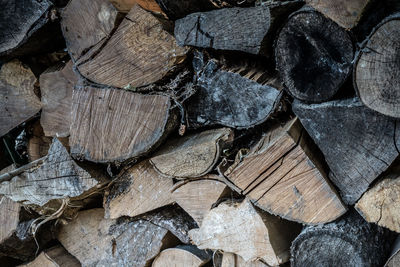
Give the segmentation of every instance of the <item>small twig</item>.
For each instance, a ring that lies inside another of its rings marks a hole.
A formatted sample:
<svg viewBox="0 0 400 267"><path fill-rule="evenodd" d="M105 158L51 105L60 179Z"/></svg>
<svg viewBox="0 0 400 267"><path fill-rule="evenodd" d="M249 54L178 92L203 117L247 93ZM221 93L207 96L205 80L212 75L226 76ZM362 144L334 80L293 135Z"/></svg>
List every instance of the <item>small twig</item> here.
<svg viewBox="0 0 400 267"><path fill-rule="evenodd" d="M44 157L37 160L31 162L17 169L11 171L2 175L0 175L0 183L5 181L9 181L14 177L19 175L27 170L38 166L39 165L43 164L44 160L48 157Z"/></svg>

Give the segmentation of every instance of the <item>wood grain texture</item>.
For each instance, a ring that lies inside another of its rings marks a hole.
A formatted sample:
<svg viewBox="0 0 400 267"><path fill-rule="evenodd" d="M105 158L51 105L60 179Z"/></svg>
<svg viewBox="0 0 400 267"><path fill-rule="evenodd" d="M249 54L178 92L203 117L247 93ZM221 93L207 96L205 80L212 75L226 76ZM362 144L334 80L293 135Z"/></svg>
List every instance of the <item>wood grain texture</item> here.
<svg viewBox="0 0 400 267"><path fill-rule="evenodd" d="M20 124L32 117L41 110L41 102L34 92L34 86L36 79L34 75L30 69L22 64L19 60L13 60L1 66L0 73L0 136L2 136Z"/></svg>
<svg viewBox="0 0 400 267"><path fill-rule="evenodd" d="M61 16L62 17L61 26L68 50L69 53L74 61L76 61L92 47L110 37L112 31L116 25L118 12L108 0L71 0L63 10Z"/></svg>
<svg viewBox="0 0 400 267"><path fill-rule="evenodd" d="M71 121L71 106L73 89L78 80L77 76L73 71L73 65L71 60L60 70L55 71L49 70L40 75L39 82L40 80L42 111L40 121L46 136L51 136L64 137L69 135L69 130Z"/></svg>
<svg viewBox="0 0 400 267"><path fill-rule="evenodd" d="M246 261L252 261L258 259L262 259L273 266L289 261L289 249L291 241L295 236L298 229L294 223L287 222L267 213L258 212L247 199L240 203L235 203L225 202L210 211L204 219L200 229L194 229L188 232L195 245L202 249L220 249L227 252L231 252L240 255Z"/></svg>
<svg viewBox="0 0 400 267"><path fill-rule="evenodd" d="M72 104L72 112L70 134L71 155L76 158L84 159L95 162L122 162L126 160L140 156L148 152L156 145L168 131L169 124L168 120L170 116L170 98L166 96L156 95L144 95L116 89L101 89L90 87L85 88L73 91Z"/></svg>
<svg viewBox="0 0 400 267"><path fill-rule="evenodd" d="M385 115L397 118L400 118L400 94L398 89L400 85L400 65L399 61L400 35L400 13L397 13L387 18L376 27L365 41L361 48L356 60L353 75L354 85L361 100L366 106Z"/></svg>
<svg viewBox="0 0 400 267"><path fill-rule="evenodd" d="M210 261L211 255L202 250L199 250L196 246L182 245L175 248L170 248L162 251L155 259L152 264L152 267L199 267L203 266Z"/></svg>
<svg viewBox="0 0 400 267"><path fill-rule="evenodd" d="M350 1L342 0L306 0L306 3L337 23L337 24L346 29L350 29L356 26L362 14L364 9L367 5L370 0L354 0Z"/></svg>
<svg viewBox="0 0 400 267"><path fill-rule="evenodd" d="M133 6L139 1L135 0L109 0L114 6L117 10L121 12L128 13Z"/></svg>
<svg viewBox="0 0 400 267"><path fill-rule="evenodd" d="M293 110L300 120L307 131L321 150L330 169L329 177L332 182L339 188L343 201L349 204L354 204L368 188L369 184L373 182L381 173L387 169L399 154L400 134L400 128L395 120L380 114L364 106L357 98L337 101L331 101L326 103L309 105L295 101L293 104Z"/></svg>
<svg viewBox="0 0 400 267"><path fill-rule="evenodd" d="M175 39L167 32L163 28L161 23L150 13L135 5L126 16L116 31L113 35L97 54L88 61L78 62L77 66L80 73L88 79L96 83L122 88L127 87L138 87L147 85L155 82L163 78L170 72L174 70L177 64L182 63L188 50L189 49L180 47L176 44Z"/></svg>
<svg viewBox="0 0 400 267"><path fill-rule="evenodd" d="M278 126L270 130L251 150L242 161L230 167L224 175L240 189L240 193L244 194L257 206L264 210L290 220L308 224L318 224L332 221L344 214L347 210L326 177L324 172L310 150L309 139L298 120L294 119L282 127Z"/></svg>
<svg viewBox="0 0 400 267"><path fill-rule="evenodd" d="M39 121L36 121L31 127L31 131L30 129L31 134L30 138L28 140L27 148L28 160L31 162L39 159L46 156L48 153L48 151L52 142L52 138L50 137L45 136L42 128ZM64 144L69 142L63 138L65 140L59 140Z"/></svg>
<svg viewBox="0 0 400 267"><path fill-rule="evenodd" d="M79 261L65 250L62 246L55 246L41 253L37 256L35 260L26 264L20 265L18 267L80 267L81 265Z"/></svg>
<svg viewBox="0 0 400 267"><path fill-rule="evenodd" d="M150 159L151 163L158 172L168 177L182 178L199 177L204 175L211 171L219 159L222 148L228 142L233 140L233 131L228 128L220 128L187 135L176 139L168 140L166 144Z"/></svg>
<svg viewBox="0 0 400 267"><path fill-rule="evenodd" d="M227 252L223 252L222 259L220 267L266 267L269 266L259 260L255 261L247 262L243 260L243 258L238 255L231 253Z"/></svg>
<svg viewBox="0 0 400 267"><path fill-rule="evenodd" d="M275 44L275 55L276 67L283 83L290 94L294 97L303 101L316 103L325 101L331 99L338 91L347 78L351 71L353 56L353 45L351 40L349 34L335 23L313 9L306 8L292 14L286 24L281 30Z"/></svg>
<svg viewBox="0 0 400 267"><path fill-rule="evenodd" d="M122 173L105 198L105 218L116 219L122 216L126 216L133 217L173 203L174 201L171 194L171 189L173 185L173 180L162 176L156 172L151 164L147 160L135 165Z"/></svg>
<svg viewBox="0 0 400 267"><path fill-rule="evenodd" d="M400 266L400 237L396 237L398 238L395 240L391 254L384 267L395 267Z"/></svg>

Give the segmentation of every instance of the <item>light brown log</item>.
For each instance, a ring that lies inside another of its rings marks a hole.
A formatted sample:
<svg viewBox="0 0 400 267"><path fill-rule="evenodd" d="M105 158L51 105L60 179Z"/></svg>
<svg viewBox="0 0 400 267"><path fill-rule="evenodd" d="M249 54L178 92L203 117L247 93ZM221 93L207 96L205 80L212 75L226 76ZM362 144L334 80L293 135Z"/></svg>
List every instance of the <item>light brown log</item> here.
<svg viewBox="0 0 400 267"><path fill-rule="evenodd" d="M137 3L137 0L109 0L114 6L117 10L121 12L128 13L133 6Z"/></svg>
<svg viewBox="0 0 400 267"><path fill-rule="evenodd" d="M233 139L233 131L228 128L220 128L184 136L167 142L150 160L157 171L166 176L171 177L180 178L199 177L204 175L211 171L219 159L221 151L225 143L230 143Z"/></svg>
<svg viewBox="0 0 400 267"><path fill-rule="evenodd" d="M200 229L194 229L188 232L195 245L202 249L220 249L227 252L231 252L240 255L246 261L252 261L260 259L273 266L287 262L289 259L289 250L291 242L299 232L300 228L298 224L283 220L277 217L255 209L248 199L240 203L230 202L225 202L210 211L204 219Z"/></svg>
<svg viewBox="0 0 400 267"><path fill-rule="evenodd" d="M105 196L105 218L115 219L124 216L134 217L147 212L173 203L174 201L171 194L171 189L173 185L172 179L164 177L157 173L147 160L137 164L125 171L118 177L116 182Z"/></svg>
<svg viewBox="0 0 400 267"><path fill-rule="evenodd" d="M156 0L110 0L111 3L120 11L126 13L128 13L130 10L136 3L140 5L145 10L153 12L154 14L158 14L163 16L166 17L166 16L160 7L157 3Z"/></svg>
<svg viewBox="0 0 400 267"><path fill-rule="evenodd" d="M166 96L156 95L143 95L123 90L113 89L102 89L90 87L86 87L82 89L74 90L72 101L72 122L70 130L70 143L72 156L76 158L89 160L95 162L121 162L141 156L155 147L169 131L174 118L170 113L171 102L170 98Z"/></svg>
<svg viewBox="0 0 400 267"><path fill-rule="evenodd" d="M20 265L20 267L80 267L81 265L79 261L65 250L62 246L55 246L41 253L37 256L35 260L26 264Z"/></svg>
<svg viewBox="0 0 400 267"><path fill-rule="evenodd" d="M155 82L161 79L174 70L177 64L183 62L188 49L177 45L173 36L164 30L161 23L150 13L135 5L126 16L116 31L110 39L94 57L88 61L77 62L77 67L81 74L93 82L110 86L122 88L127 88L133 90L137 87L144 86Z"/></svg>
<svg viewBox="0 0 400 267"><path fill-rule="evenodd" d="M282 127L278 126L272 129L255 145L242 161L232 166L225 172L225 176L236 186L236 190L245 195L257 206L264 210L290 220L311 224L326 223L334 220L346 212L346 208L341 201L335 190L330 184L322 168L310 149L310 139L297 119L294 119Z"/></svg>
<svg viewBox="0 0 400 267"><path fill-rule="evenodd" d="M36 82L36 78L30 69L17 60L13 60L3 65L0 70L0 136L2 136L20 124L32 117L41 110L41 104L39 99L34 92L34 86Z"/></svg>
<svg viewBox="0 0 400 267"><path fill-rule="evenodd" d="M162 251L155 259L152 264L152 267L199 267L203 266L210 261L211 255L193 246L183 245L185 246L179 246L175 248L170 248Z"/></svg>
<svg viewBox="0 0 400 267"><path fill-rule="evenodd" d="M36 121L31 127L30 133L31 137L28 140L27 148L28 160L32 162L47 155L49 149L52 141L52 138L44 135L43 129L41 126L39 121Z"/></svg>
<svg viewBox="0 0 400 267"><path fill-rule="evenodd" d="M71 118L71 106L73 89L78 80L78 78L72 69L73 65L71 60L61 70L57 69L50 69L40 75L41 101L43 106L40 121L46 136L53 136L64 137L69 135L70 122Z"/></svg>
<svg viewBox="0 0 400 267"><path fill-rule="evenodd" d="M222 261L220 267L266 267L269 266L259 260L255 261L247 262L243 260L243 258L238 255L231 253L227 252L223 252L222 259Z"/></svg>

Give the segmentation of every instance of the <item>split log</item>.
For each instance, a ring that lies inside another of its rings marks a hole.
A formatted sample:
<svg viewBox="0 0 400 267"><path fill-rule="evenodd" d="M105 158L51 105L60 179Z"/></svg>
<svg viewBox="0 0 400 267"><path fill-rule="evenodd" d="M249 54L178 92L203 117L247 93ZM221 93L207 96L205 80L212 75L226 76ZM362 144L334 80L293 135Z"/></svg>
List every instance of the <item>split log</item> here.
<svg viewBox="0 0 400 267"><path fill-rule="evenodd" d="M280 32L275 45L275 53L276 67L287 90L294 98L308 102L322 102L331 99L338 91L349 75L351 71L353 56L353 45L349 35L345 30L326 17L310 8L306 8L292 14L287 23Z"/></svg>
<svg viewBox="0 0 400 267"><path fill-rule="evenodd" d="M290 220L308 224L317 224L329 222L335 220L346 212L346 208L342 203L335 190L330 184L320 163L314 153L310 139L296 118L282 127L278 126L270 130L259 142L241 162L233 165L225 172L225 176L235 185L240 193L245 195L257 206L264 210Z"/></svg>
<svg viewBox="0 0 400 267"><path fill-rule="evenodd" d="M69 53L74 61L76 61L90 49L97 44L102 43L110 37L111 33L118 23L118 12L108 0L71 0L64 9L61 15L62 18L61 25L63 33Z"/></svg>
<svg viewBox="0 0 400 267"><path fill-rule="evenodd" d="M342 27L346 29L350 29L356 26L365 8L370 0L355 0L351 1L341 0L306 0L306 3L314 8L335 22Z"/></svg>
<svg viewBox="0 0 400 267"><path fill-rule="evenodd" d="M168 177L181 178L201 177L211 171L219 159L221 151L225 144L233 141L233 131L228 128L219 128L189 135L168 141L150 160L151 163L159 173Z"/></svg>
<svg viewBox="0 0 400 267"><path fill-rule="evenodd" d="M272 215L256 210L247 199L240 203L230 202L225 202L210 211L204 219L200 229L194 229L188 232L195 245L202 249L219 249L240 255L246 261L252 261L258 259L262 259L270 265L274 266L288 261L290 244L300 229L299 226L291 222L282 220Z"/></svg>
<svg viewBox="0 0 400 267"><path fill-rule="evenodd" d="M368 188L369 184L391 165L395 158L399 155L400 139L400 128L395 120L387 117L369 109L360 103L358 98L343 100L333 101L321 104L305 105L297 101L293 102L293 110L324 155L326 161L330 168L329 179L338 187L341 192L342 199L349 204L354 204Z"/></svg>
<svg viewBox="0 0 400 267"><path fill-rule="evenodd" d="M30 136L28 140L27 147L28 160L31 162L39 159L46 156L48 153L50 146L52 142L52 138L44 135L43 129L41 126L39 121L37 121L30 127L32 128L28 131ZM63 140L59 140L64 144L66 140L62 141Z"/></svg>
<svg viewBox="0 0 400 267"><path fill-rule="evenodd" d="M73 89L78 80L78 78L73 71L73 66L71 60L60 70L50 69L40 75L40 80L42 111L40 121L46 136L51 136L64 137L69 135L72 95Z"/></svg>
<svg viewBox="0 0 400 267"><path fill-rule="evenodd" d="M370 267L383 265L391 249L390 233L386 232L381 228L366 222L354 210L341 219L331 223L318 226L309 226L304 229L297 238L293 241L291 249L291 266L363 266Z"/></svg>
<svg viewBox="0 0 400 267"><path fill-rule="evenodd" d="M153 14L158 15L161 17L167 18L166 14L164 12L159 5L156 0L110 0L113 5L120 11L126 13L128 13L132 7L136 4L140 5L142 8L153 13ZM196 7L198 3L190 5L192 6ZM188 1L184 1L185 3Z"/></svg>
<svg viewBox="0 0 400 267"><path fill-rule="evenodd" d="M278 4L274 4L245 8L227 8L200 13L194 13L176 21L174 32L177 43L181 46L186 45L205 48L212 48L218 50L224 50L241 51L253 54L267 54L277 27L284 18L299 6L299 2L295 1Z"/></svg>
<svg viewBox="0 0 400 267"><path fill-rule="evenodd" d="M384 266L385 267L395 267L400 266L400 237L397 237L396 242L395 240L391 254L391 255Z"/></svg>
<svg viewBox="0 0 400 267"><path fill-rule="evenodd" d="M135 165L122 173L117 179L115 183L105 195L105 218L117 219L118 218L124 216L134 217L139 215L173 203L171 192L171 189L173 185L173 180L169 178L163 177L154 170L153 167L147 160Z"/></svg>
<svg viewBox="0 0 400 267"><path fill-rule="evenodd" d="M26 264L21 265L18 267L80 267L81 265L79 261L65 250L62 246L57 246L49 249L40 253L38 257L33 261Z"/></svg>
<svg viewBox="0 0 400 267"><path fill-rule="evenodd" d="M182 63L186 56L187 48L178 47L174 38L169 33L164 30L160 21L148 12L135 5L130 11L112 36L91 59L77 62L77 67L80 73L89 80L99 84L122 88L134 88L147 85L158 81L175 69L178 64Z"/></svg>
<svg viewBox="0 0 400 267"><path fill-rule="evenodd" d="M171 129L174 125L175 117L170 110L171 106L171 101L169 97L160 95L143 95L123 90L113 89L102 89L90 87L85 88L73 91L70 136L71 155L76 158L80 159L84 159L95 162L123 162L129 159L141 156L157 146Z"/></svg>
<svg viewBox="0 0 400 267"><path fill-rule="evenodd" d="M41 104L38 97L34 94L34 86L36 82L36 78L30 69L17 60L13 60L3 65L0 70L0 128L0 136L4 135L15 127L34 116L35 114L39 112L41 108Z"/></svg>
<svg viewBox="0 0 400 267"><path fill-rule="evenodd" d="M184 245L183 246L179 246L175 248L171 248L164 250L157 256L153 262L152 267L199 267L203 266L210 261L211 257L210 253L205 252L207 251L200 250L194 246Z"/></svg>
<svg viewBox="0 0 400 267"><path fill-rule="evenodd" d="M265 78L268 74L264 71L256 70L252 71L252 79L246 77L234 72L218 69L217 63L213 60L204 63L203 54L197 53L193 63L196 74L195 84L198 86L198 91L186 103L189 127L194 128L213 125L222 125L239 129L244 129L249 128L266 121L276 108L281 98L282 93L272 85L267 84L269 80Z"/></svg>
<svg viewBox="0 0 400 267"><path fill-rule="evenodd" d="M227 252L223 252L222 259L221 263L219 267L267 267L268 265L258 260L257 261L247 262L243 260L243 258L238 255L231 253Z"/></svg>
<svg viewBox="0 0 400 267"><path fill-rule="evenodd" d="M124 13L128 13L133 6L140 0L109 0L114 6L117 10Z"/></svg>
<svg viewBox="0 0 400 267"><path fill-rule="evenodd" d="M400 44L400 38L398 37L400 33L399 24L400 26L400 13L397 13L383 20L372 32L369 37L365 40L357 57L353 73L354 85L361 100L366 106L385 115L397 118L400 118L400 103L399 99L400 95L398 89L400 85L400 64L398 60L398 51Z"/></svg>

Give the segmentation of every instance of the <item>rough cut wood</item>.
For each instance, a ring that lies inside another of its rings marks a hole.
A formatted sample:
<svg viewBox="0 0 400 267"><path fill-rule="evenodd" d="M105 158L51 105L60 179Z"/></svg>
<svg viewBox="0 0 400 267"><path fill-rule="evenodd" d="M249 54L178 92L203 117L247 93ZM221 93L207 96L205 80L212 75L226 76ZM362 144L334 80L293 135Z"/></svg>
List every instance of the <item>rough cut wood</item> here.
<svg viewBox="0 0 400 267"><path fill-rule="evenodd" d="M397 237L396 241L394 243L393 248L391 254L391 255L387 261L384 267L395 267L400 266L400 237Z"/></svg>
<svg viewBox="0 0 400 267"><path fill-rule="evenodd" d="M72 61L69 61L61 70L57 69L50 69L40 75L40 85L41 93L42 111L40 121L46 136L51 136L64 137L69 135L72 95L73 89L78 80L78 78L73 71Z"/></svg>
<svg viewBox="0 0 400 267"><path fill-rule="evenodd" d="M110 190L106 195L105 202L105 218L116 219L122 216L134 217L147 212L173 203L174 201L171 194L171 189L173 185L173 180L162 176L154 170L153 167L147 160L135 165L122 173Z"/></svg>
<svg viewBox="0 0 400 267"><path fill-rule="evenodd" d="M34 92L34 86L36 82L36 78L30 69L17 60L13 60L3 65L0 70L0 136L2 136L12 129L33 116L41 110L41 104L39 99Z"/></svg>
<svg viewBox="0 0 400 267"><path fill-rule="evenodd" d="M28 139L27 148L28 160L31 162L39 159L46 156L48 153L48 151L52 142L52 138L44 135L43 130L41 126L39 121L37 121L31 126L30 133L31 137ZM61 139L60 141L64 144L68 141L64 139L64 143Z"/></svg>
<svg viewBox="0 0 400 267"><path fill-rule="evenodd" d="M390 166L399 153L400 135L400 127L396 126L397 122L393 119L387 117L369 109L360 103L358 98L350 99L310 105L303 104L297 101L293 102L293 110L323 153L326 161L330 168L329 179L339 188L343 201L349 204L354 204L367 189L371 182Z"/></svg>
<svg viewBox="0 0 400 267"><path fill-rule="evenodd" d="M162 251L155 259L152 264L152 267L199 267L203 266L210 261L211 255L203 250L199 250L197 247L193 246L186 245L182 245L175 248L170 248Z"/></svg>
<svg viewBox="0 0 400 267"><path fill-rule="evenodd" d="M214 180L212 175L207 175L204 179L191 181L182 185L172 192L172 196L174 200L180 206L196 221L199 226L201 226L203 220L206 215L211 208L219 199L223 197L228 196L229 191L224 183Z"/></svg>
<svg viewBox="0 0 400 267"><path fill-rule="evenodd" d="M109 38L111 33L115 26L117 26L118 12L108 0L71 0L64 9L61 15L62 18L61 25L63 33L69 53L74 61L77 60L91 48Z"/></svg>
<svg viewBox="0 0 400 267"><path fill-rule="evenodd" d="M334 21L342 27L348 29L350 29L356 26L365 8L370 0L354 0L350 1L342 0L306 0L306 3L314 8L326 16Z"/></svg>
<svg viewBox="0 0 400 267"><path fill-rule="evenodd" d="M310 140L298 120L294 119L282 127L278 126L270 130L252 149L249 154L245 156L243 160L226 171L225 176L238 188L240 193L244 194L256 205L262 209L286 219L308 224L316 224L329 222L335 220L346 212L346 208L342 203L335 190L330 184L318 160L313 154Z"/></svg>
<svg viewBox="0 0 400 267"><path fill-rule="evenodd" d="M350 74L353 57L353 47L351 39L347 32L332 21L310 8L306 8L292 14L286 24L280 32L275 45L275 58L278 72L281 77L282 81L290 94L294 97L301 100L309 102L322 102L328 100L334 96Z"/></svg>
<svg viewBox="0 0 400 267"><path fill-rule="evenodd" d="M205 62L202 54L197 53L193 63L196 73L195 83L198 87L197 93L186 102L187 112L189 127L196 128L204 126L217 125L222 125L242 129L250 128L265 121L274 111L279 103L282 93L275 87L265 83L261 76L265 77L266 72L255 71L252 79L246 77L234 72L219 69L216 61L212 60Z"/></svg>
<svg viewBox="0 0 400 267"><path fill-rule="evenodd" d="M35 260L26 264L20 265L20 267L80 267L81 265L79 261L65 250L62 246L55 246L39 254Z"/></svg>
<svg viewBox="0 0 400 267"><path fill-rule="evenodd" d="M109 0L114 6L117 10L121 12L128 13L133 6L139 1L137 0Z"/></svg>
<svg viewBox="0 0 400 267"><path fill-rule="evenodd" d="M243 260L243 258L238 255L231 253L227 252L223 252L222 259L220 267L266 267L269 266L259 260L255 261L247 262Z"/></svg>
<svg viewBox="0 0 400 267"><path fill-rule="evenodd" d="M219 159L222 148L227 143L232 142L233 138L233 131L228 128L219 128L188 135L176 139L172 139L165 144L150 160L151 163L160 174L170 177L181 178L199 177L204 175L211 171Z"/></svg>
<svg viewBox="0 0 400 267"><path fill-rule="evenodd" d="M173 117L170 112L171 102L170 97L159 95L143 95L123 90L113 89L102 89L90 87L73 90L70 136L71 153L73 157L87 160L95 162L122 162L131 158L140 156L148 152L157 145L168 132L173 122ZM167 120L171 117L171 121Z"/></svg>
<svg viewBox="0 0 400 267"><path fill-rule="evenodd" d="M120 11L123 12L128 13L132 7L136 4L140 5L142 8L153 13L154 14L159 15L166 18L166 16L164 12L159 5L156 0L110 0L113 5ZM191 6L197 6L197 4L195 4Z"/></svg>
<svg viewBox="0 0 400 267"><path fill-rule="evenodd" d="M400 85L400 63L398 59L398 52L400 45L400 28L400 13L397 13L387 18L376 27L365 41L356 59L353 76L354 80L354 85L362 102L368 107L383 114L400 119L400 94L398 89Z"/></svg>
<svg viewBox="0 0 400 267"><path fill-rule="evenodd" d="M247 199L240 203L230 202L225 202L210 211L204 219L200 229L194 229L188 232L195 245L202 249L219 249L240 255L246 261L252 261L258 259L262 259L270 265L274 266L289 261L289 248L291 242L298 232L299 228L296 224L282 220L272 215L256 210Z"/></svg>
<svg viewBox="0 0 400 267"><path fill-rule="evenodd" d="M360 199L355 206L358 212L369 222L378 224L378 225L386 227L393 231L400 232L400 178L399 174L395 173L383 177L385 178L366 192Z"/></svg>
<svg viewBox="0 0 400 267"><path fill-rule="evenodd" d="M176 44L175 39L167 32L163 28L161 22L148 12L135 5L126 16L114 34L96 55L88 61L82 61L77 63L77 67L81 74L90 80L96 83L122 88L133 88L147 85L155 82L161 79L176 68L175 67L185 59L188 49L180 47Z"/></svg>
<svg viewBox="0 0 400 267"><path fill-rule="evenodd" d="M378 266L382 266L387 257L391 247L391 241L390 234L382 229L365 221L354 210L339 220L331 223L318 226L309 226L304 229L297 238L293 241L291 249L291 266L364 266L369 267Z"/></svg>

